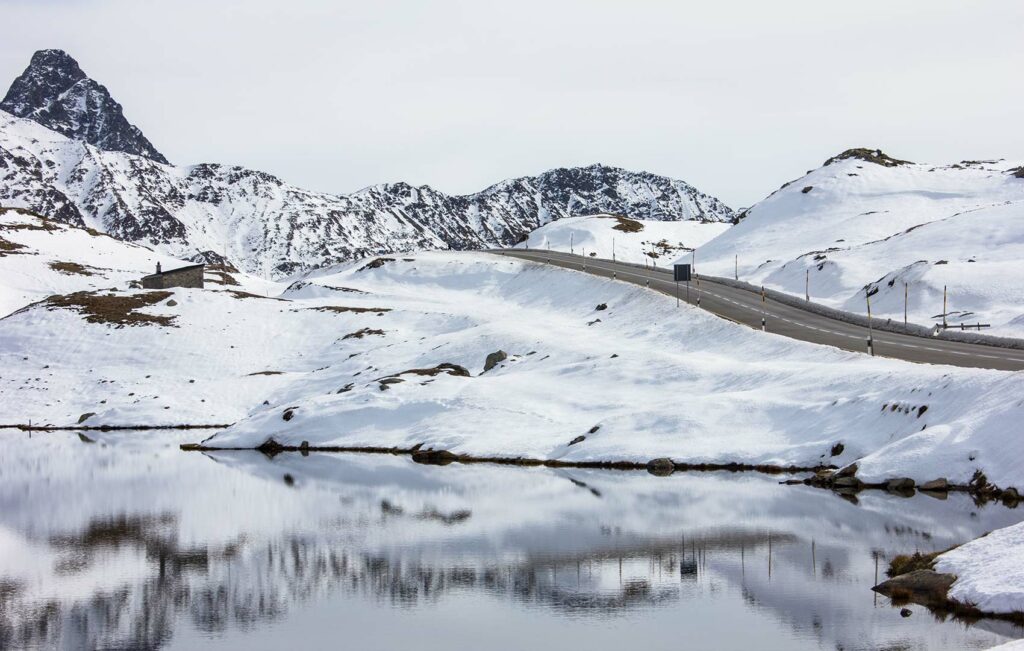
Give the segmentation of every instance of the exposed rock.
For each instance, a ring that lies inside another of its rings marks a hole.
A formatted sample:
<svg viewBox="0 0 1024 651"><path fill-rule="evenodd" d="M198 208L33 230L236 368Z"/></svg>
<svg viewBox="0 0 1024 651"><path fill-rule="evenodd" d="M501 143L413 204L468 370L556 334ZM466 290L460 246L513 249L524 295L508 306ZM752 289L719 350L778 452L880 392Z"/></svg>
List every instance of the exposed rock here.
<svg viewBox="0 0 1024 651"><path fill-rule="evenodd" d="M835 473L835 478L851 477L855 476L859 468L858 464L854 463L841 469Z"/></svg>
<svg viewBox="0 0 1024 651"><path fill-rule="evenodd" d="M922 484L919 488L921 491L944 492L948 491L949 487L948 479L944 478L939 478L934 480L928 481Z"/></svg>
<svg viewBox="0 0 1024 651"><path fill-rule="evenodd" d="M805 194L806 194L810 192L813 188L813 186L806 186L800 191Z"/></svg>
<svg viewBox="0 0 1024 651"><path fill-rule="evenodd" d="M284 474L283 479L284 483L289 486L294 486L295 481L293 476L291 474L288 473Z"/></svg>
<svg viewBox="0 0 1024 651"><path fill-rule="evenodd" d="M607 309L608 307L606 303L600 303L602 304L598 304L595 308L596 311L602 311Z"/></svg>
<svg viewBox="0 0 1024 651"><path fill-rule="evenodd" d="M493 369L498 364L504 361L508 358L508 354L501 349L486 356L483 373Z"/></svg>
<svg viewBox="0 0 1024 651"><path fill-rule="evenodd" d="M571 441L570 441L568 445L571 446L582 442L586 440L586 436L582 435L580 435L576 437Z"/></svg>
<svg viewBox="0 0 1024 651"><path fill-rule="evenodd" d="M956 575L936 572L932 570L917 570L894 577L874 587L871 589L896 601L910 601L924 605L939 604L946 602L948 591L956 579Z"/></svg>
<svg viewBox="0 0 1024 651"><path fill-rule="evenodd" d="M656 458L649 461L646 466L647 471L651 474L658 476L667 476L672 474L675 470L675 464L670 458Z"/></svg>
<svg viewBox="0 0 1024 651"><path fill-rule="evenodd" d="M458 455L446 450L428 450L424 451L420 450L413 453L412 460L417 463L432 465L447 465L458 460Z"/></svg>
<svg viewBox="0 0 1024 651"><path fill-rule="evenodd" d="M95 412L88 412L81 415L78 419L77 424L82 424L91 417L95 416Z"/></svg>
<svg viewBox="0 0 1024 651"><path fill-rule="evenodd" d="M886 490L890 492L902 492L913 491L916 485L914 479L903 477L901 478L895 478L891 479L886 482Z"/></svg>
<svg viewBox="0 0 1024 651"><path fill-rule="evenodd" d="M168 307L174 307L178 305L177 301L173 299L169 300L166 304Z"/></svg>
<svg viewBox="0 0 1024 651"><path fill-rule="evenodd" d="M906 618L910 617L912 615L912 611L908 608L901 608L900 613L901 617Z"/></svg>
<svg viewBox="0 0 1024 651"><path fill-rule="evenodd" d="M844 452L845 448L844 444L842 442L838 442L831 447L830 456L839 456Z"/></svg>
<svg viewBox="0 0 1024 651"><path fill-rule="evenodd" d="M292 407L285 410L282 415L283 420L288 421L292 420L294 416L294 411L298 407Z"/></svg>

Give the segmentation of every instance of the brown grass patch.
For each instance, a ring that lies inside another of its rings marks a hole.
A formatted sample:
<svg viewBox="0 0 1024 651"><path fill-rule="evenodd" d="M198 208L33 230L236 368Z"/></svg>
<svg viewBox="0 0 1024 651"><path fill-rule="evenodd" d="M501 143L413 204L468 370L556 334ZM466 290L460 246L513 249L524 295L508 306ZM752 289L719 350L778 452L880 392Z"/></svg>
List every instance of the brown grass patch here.
<svg viewBox="0 0 1024 651"><path fill-rule="evenodd" d="M75 275L92 276L98 275L89 269L94 269L78 263L61 261L50 262L48 266L53 270L66 275Z"/></svg>
<svg viewBox="0 0 1024 651"><path fill-rule="evenodd" d="M68 309L75 310L84 316L87 322L114 325L119 328L126 326L141 326L150 325L173 326L175 317L144 314L136 310L154 305L168 299L173 293L169 291L153 291L139 294L119 295L83 291L65 295L50 296L41 303L49 310L60 309Z"/></svg>
<svg viewBox="0 0 1024 651"><path fill-rule="evenodd" d="M425 368L410 369L391 375L379 378L378 382L386 380L400 379L401 375L410 374L419 376L434 377L443 373L454 376L461 377L471 377L470 372L464 367L450 363L442 363L434 367Z"/></svg>
<svg viewBox="0 0 1024 651"><path fill-rule="evenodd" d="M372 308L345 306L317 306L319 307L304 308L302 309L339 313L345 313L349 312L356 313L366 313L370 312L381 313L392 311L390 308Z"/></svg>
<svg viewBox="0 0 1024 651"><path fill-rule="evenodd" d="M952 549L951 548L935 552L923 554L919 552L909 555L897 555L891 560L889 568L886 571L886 575L890 577L894 577L918 570L934 570L935 561L938 556Z"/></svg>
<svg viewBox="0 0 1024 651"><path fill-rule="evenodd" d="M361 329L346 335L342 338L343 340L352 339L361 339L369 335L384 336L384 331L380 329L363 328Z"/></svg>
<svg viewBox="0 0 1024 651"><path fill-rule="evenodd" d="M612 229L627 233L635 233L640 232L644 229L644 225L640 222L621 215L614 215L610 217L614 219L618 222Z"/></svg>
<svg viewBox="0 0 1024 651"><path fill-rule="evenodd" d="M15 243L0 237L0 257L3 257L7 255L10 255L25 254L20 250L28 248L23 245Z"/></svg>
<svg viewBox="0 0 1024 651"><path fill-rule="evenodd" d="M204 271L205 281L226 286L238 286L241 284L225 269L225 265L207 265Z"/></svg>
<svg viewBox="0 0 1024 651"><path fill-rule="evenodd" d="M283 299L272 297L262 296L239 290L226 290L226 293L239 300L246 299L252 299L271 300L287 302Z"/></svg>

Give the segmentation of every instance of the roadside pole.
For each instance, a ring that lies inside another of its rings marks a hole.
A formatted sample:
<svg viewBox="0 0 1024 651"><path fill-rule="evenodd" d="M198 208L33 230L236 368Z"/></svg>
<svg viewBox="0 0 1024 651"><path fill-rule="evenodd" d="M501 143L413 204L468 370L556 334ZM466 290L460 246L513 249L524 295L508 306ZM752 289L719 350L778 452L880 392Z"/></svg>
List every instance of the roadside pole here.
<svg viewBox="0 0 1024 651"><path fill-rule="evenodd" d="M700 307L701 301L701 290L700 277L698 276L696 277L697 295L697 299L696 303L697 307Z"/></svg>
<svg viewBox="0 0 1024 651"><path fill-rule="evenodd" d="M809 301L809 269L807 269L805 276L805 301Z"/></svg>
<svg viewBox="0 0 1024 651"><path fill-rule="evenodd" d="M867 311L869 336L867 342L868 351L871 356L874 356L873 339L873 334L872 319L870 301L870 294L866 293Z"/></svg>
<svg viewBox="0 0 1024 651"><path fill-rule="evenodd" d="M947 287L948 286L944 285L943 302L943 309L942 313L943 323L943 329L947 329Z"/></svg>
<svg viewBox="0 0 1024 651"><path fill-rule="evenodd" d="M574 235L571 231L570 236L570 254L574 254Z"/></svg>
<svg viewBox="0 0 1024 651"><path fill-rule="evenodd" d="M613 264L616 260L615 243L615 239L613 236Z"/></svg>
<svg viewBox="0 0 1024 651"><path fill-rule="evenodd" d="M738 255L737 253L734 257L734 279L738 281Z"/></svg>
<svg viewBox="0 0 1024 651"><path fill-rule="evenodd" d="M904 282L905 293L904 308L904 324L907 325L908 320L907 316L908 312L908 299L909 291L907 282Z"/></svg>
<svg viewBox="0 0 1024 651"><path fill-rule="evenodd" d="M762 313L762 331L767 332L766 319L766 296L764 287L762 284L761 291Z"/></svg>

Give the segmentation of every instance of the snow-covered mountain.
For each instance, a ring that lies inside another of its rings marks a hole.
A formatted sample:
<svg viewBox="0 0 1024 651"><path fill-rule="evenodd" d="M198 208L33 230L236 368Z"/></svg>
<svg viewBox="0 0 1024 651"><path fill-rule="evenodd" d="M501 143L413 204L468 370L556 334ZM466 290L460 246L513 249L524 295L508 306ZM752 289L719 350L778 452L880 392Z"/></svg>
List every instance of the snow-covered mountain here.
<svg viewBox="0 0 1024 651"><path fill-rule="evenodd" d="M103 149L141 155L162 163L168 162L139 130L124 117L121 105L113 99L106 87L89 78L74 59L62 50L49 49L35 52L27 69L14 81L0 105L0 109L19 117L27 118L69 137L84 141Z"/></svg>
<svg viewBox="0 0 1024 651"><path fill-rule="evenodd" d="M170 255L216 261L228 260L246 271L279 278L306 269L372 255L424 249L473 249L514 244L540 225L565 216L611 212L642 219L730 222L734 211L682 181L600 165L552 170L536 176L507 180L472 195L452 196L424 186L397 183L377 185L343 196L300 189L266 173L234 166L204 164L182 167L167 166L156 151L128 153L118 143L86 137L120 116L120 110L74 112L73 129L61 121L48 121L53 91L82 72L66 54L48 50L35 55L32 66L12 87L5 104L17 113L0 112L0 204L26 208L71 225L87 226L125 240L150 245ZM74 87L103 88L87 78L78 80ZM57 96L70 99L71 90ZM52 72L45 64L53 58Z"/></svg>
<svg viewBox="0 0 1024 651"><path fill-rule="evenodd" d="M732 277L737 259L740 279L802 296L807 283L812 300L845 310L866 312L865 294L870 292L873 314L901 320L907 292L909 321L930 325L941 319L943 286L949 286L948 321L992 323L993 333L1024 337L1024 288L1018 280L1024 276L1024 167L1008 161L968 161L942 166L910 163L892 158L877 150L852 149L829 160L823 166L786 185L739 215L738 224L697 250L697 267L704 274Z"/></svg>

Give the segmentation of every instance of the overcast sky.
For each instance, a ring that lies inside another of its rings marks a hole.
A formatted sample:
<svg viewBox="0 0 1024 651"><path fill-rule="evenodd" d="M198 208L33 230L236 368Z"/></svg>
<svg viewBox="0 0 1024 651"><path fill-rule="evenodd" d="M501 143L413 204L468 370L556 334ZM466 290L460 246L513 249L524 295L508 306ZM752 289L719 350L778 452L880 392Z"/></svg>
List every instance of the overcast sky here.
<svg viewBox="0 0 1024 651"><path fill-rule="evenodd" d="M36 48L64 48L124 106L126 114L173 163L223 162L270 171L299 186L345 193L375 183L403 180L454 193L471 192L508 177L597 162L681 178L735 207L748 205L837 152L856 146L878 147L899 158L940 163L979 158L1024 159L1024 2L1018 0L707 1L631 0L398 1L262 0L0 0L0 85L6 86L25 67Z"/></svg>

